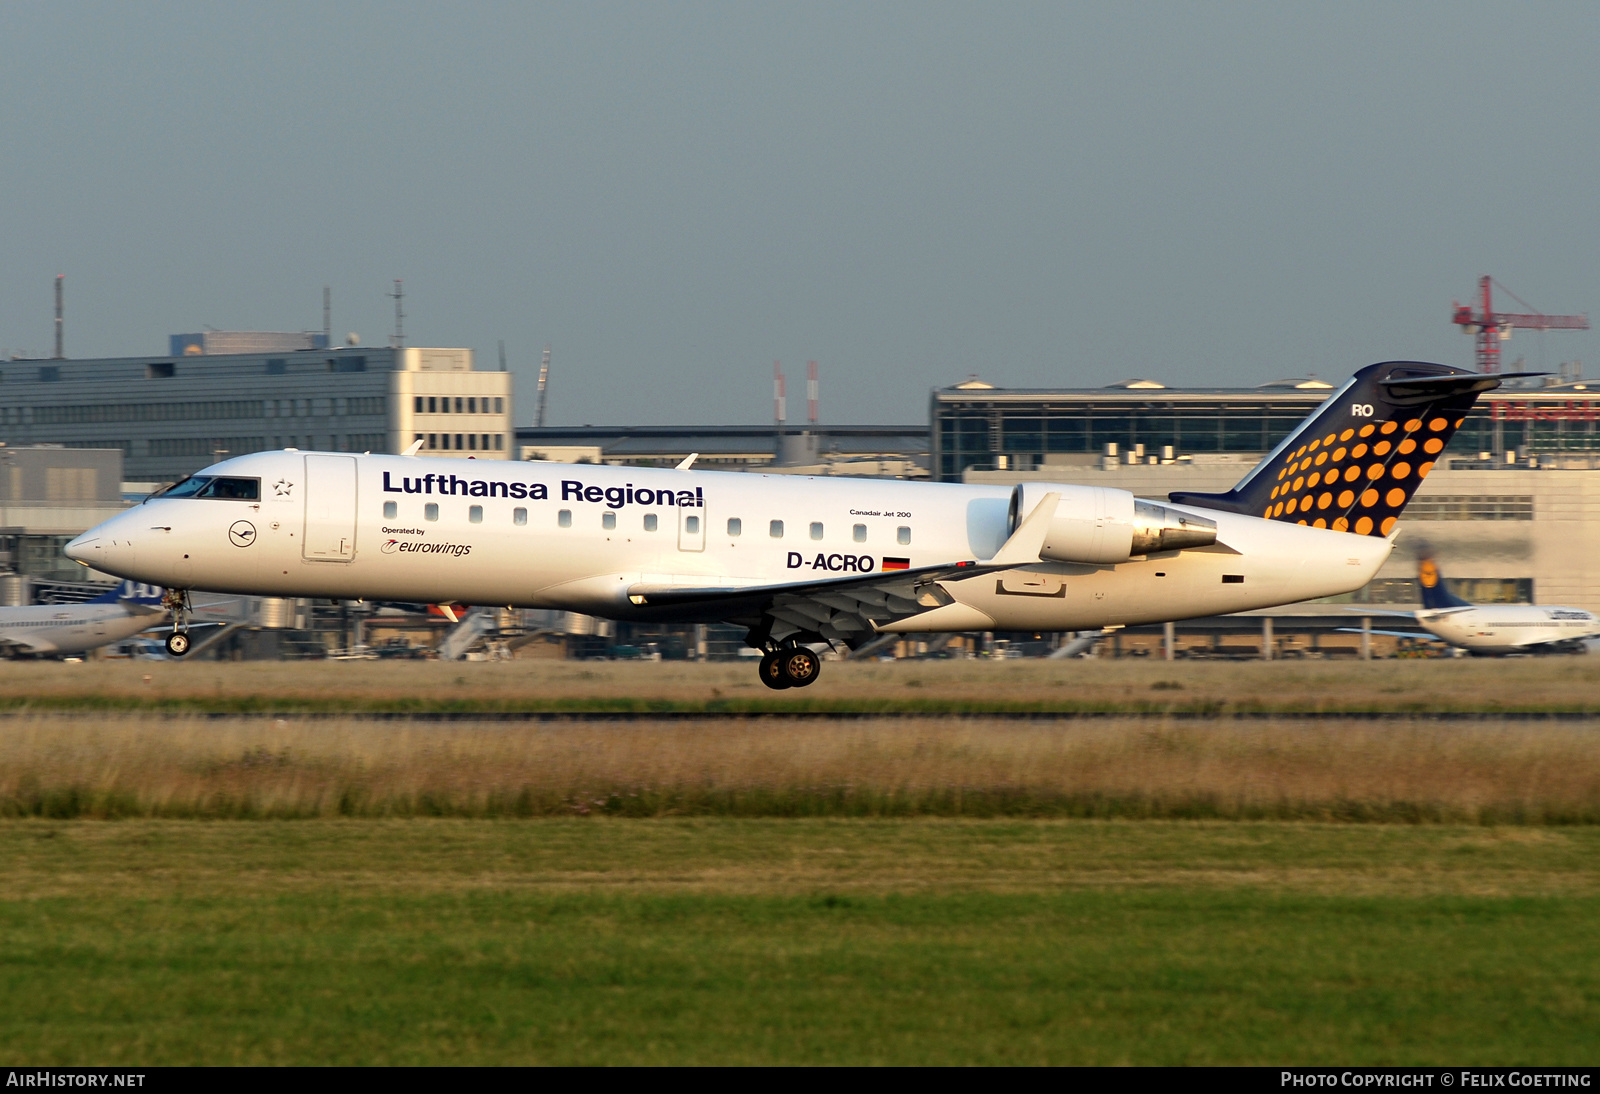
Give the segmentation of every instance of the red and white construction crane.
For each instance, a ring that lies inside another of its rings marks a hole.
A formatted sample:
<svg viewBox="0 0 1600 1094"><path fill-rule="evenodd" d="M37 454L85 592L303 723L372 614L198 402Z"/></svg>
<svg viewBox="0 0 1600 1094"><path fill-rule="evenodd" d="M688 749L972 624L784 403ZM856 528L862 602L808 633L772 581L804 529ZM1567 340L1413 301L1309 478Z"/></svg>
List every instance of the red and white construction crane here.
<svg viewBox="0 0 1600 1094"><path fill-rule="evenodd" d="M1538 312L1504 286L1485 274L1480 279L1480 310L1475 314L1471 306L1453 302L1453 321L1476 339L1476 365L1481 373L1495 373L1499 372L1500 342L1510 339L1513 329L1552 330L1589 330L1590 324L1586 315L1551 315ZM1490 285L1498 285L1503 292L1529 311L1522 313L1495 312L1492 305Z"/></svg>

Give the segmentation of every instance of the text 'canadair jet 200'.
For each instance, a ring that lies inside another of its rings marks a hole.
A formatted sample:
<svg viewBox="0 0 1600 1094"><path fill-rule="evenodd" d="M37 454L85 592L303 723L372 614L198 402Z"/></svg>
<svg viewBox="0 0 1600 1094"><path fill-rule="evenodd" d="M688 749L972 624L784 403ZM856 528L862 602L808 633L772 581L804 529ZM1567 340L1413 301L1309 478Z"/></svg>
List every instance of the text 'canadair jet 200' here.
<svg viewBox="0 0 1600 1094"><path fill-rule="evenodd" d="M72 541L67 555L104 572L168 586L176 646L185 646L186 590L195 587L250 595L379 599L553 608L627 621L730 622L747 628L747 643L762 650L761 679L773 688L809 685L821 666L809 643L855 648L881 633L993 630L1085 630L1236 612L1350 592L1367 583L1392 551L1395 521L1480 393L1498 387L1501 379L1436 364L1391 361L1359 370L1228 494L1175 493L1159 503L1110 487L1033 483L1004 487L540 463L476 463L452 459L282 451L241 456L214 465Z"/></svg>

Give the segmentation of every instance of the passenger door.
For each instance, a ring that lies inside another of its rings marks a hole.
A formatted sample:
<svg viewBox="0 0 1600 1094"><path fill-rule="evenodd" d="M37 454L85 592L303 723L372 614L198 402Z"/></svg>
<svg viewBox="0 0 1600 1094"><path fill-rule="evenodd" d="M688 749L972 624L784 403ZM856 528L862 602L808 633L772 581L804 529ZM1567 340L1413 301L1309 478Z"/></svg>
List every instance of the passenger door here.
<svg viewBox="0 0 1600 1094"><path fill-rule="evenodd" d="M306 455L305 460L305 525L303 541L303 557L308 560L348 562L354 557L357 502L356 458L351 456Z"/></svg>
<svg viewBox="0 0 1600 1094"><path fill-rule="evenodd" d="M679 506L679 550L699 552L704 550L706 541L705 512L703 508L687 506Z"/></svg>

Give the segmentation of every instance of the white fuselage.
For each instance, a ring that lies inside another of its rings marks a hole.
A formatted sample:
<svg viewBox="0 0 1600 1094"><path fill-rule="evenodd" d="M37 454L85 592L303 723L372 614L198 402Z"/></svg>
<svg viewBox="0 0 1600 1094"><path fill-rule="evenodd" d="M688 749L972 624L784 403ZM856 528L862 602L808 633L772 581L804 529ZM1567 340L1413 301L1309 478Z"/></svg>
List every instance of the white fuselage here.
<svg viewBox="0 0 1600 1094"><path fill-rule="evenodd" d="M1478 653L1508 653L1526 650L1531 647L1575 643L1600 635L1600 622L1593 613L1580 609L1523 605L1492 605L1417 611L1414 618L1423 628L1447 643Z"/></svg>
<svg viewBox="0 0 1600 1094"><path fill-rule="evenodd" d="M77 653L126 639L162 622L161 609L135 603L82 603L23 606L0 608L0 648L32 654Z"/></svg>
<svg viewBox="0 0 1600 1094"><path fill-rule="evenodd" d="M259 501L156 497L91 530L68 547L70 556L105 572L172 587L272 596L384 599L555 608L620 619L704 618L704 612L641 607L629 601L629 588L766 586L992 557L1008 536L1010 490L1000 487L581 465L287 451L232 458L199 474L260 478ZM1241 611L1347 592L1365 585L1389 554L1393 541L1193 508L1218 524L1215 546L1138 557L1116 565L1039 563L940 584L955 602L889 626L895 630L1063 630L1146 623Z"/></svg>

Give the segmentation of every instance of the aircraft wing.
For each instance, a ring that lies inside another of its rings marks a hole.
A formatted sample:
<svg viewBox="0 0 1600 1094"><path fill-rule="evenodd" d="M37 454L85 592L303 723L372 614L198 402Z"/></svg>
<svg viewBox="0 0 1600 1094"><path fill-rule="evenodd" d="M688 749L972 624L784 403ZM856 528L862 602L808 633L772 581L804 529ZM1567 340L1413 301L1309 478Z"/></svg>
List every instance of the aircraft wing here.
<svg viewBox="0 0 1600 1094"><path fill-rule="evenodd" d="M815 634L830 642L856 648L875 636L879 625L914 616L954 601L937 583L968 578L1038 562L1060 494L1053 491L1045 495L989 561L982 563L969 560L821 580L742 586L684 587L640 584L628 588L628 598L635 606L674 608L707 618L747 622L761 637L781 640L799 634Z"/></svg>
<svg viewBox="0 0 1600 1094"><path fill-rule="evenodd" d="M809 581L743 586L717 586L695 587L638 584L628 588L628 599L637 606L672 608L709 618L753 621L771 617L770 637L781 639L800 632L817 633L828 641L854 647L875 637L876 625L912 616L952 602L937 582L965 578L1012 568L1014 563L959 562Z"/></svg>
<svg viewBox="0 0 1600 1094"><path fill-rule="evenodd" d="M1346 606L1345 610L1363 615L1374 616L1386 616L1399 617L1411 620L1415 619L1416 613L1409 611L1375 609L1362 607Z"/></svg>
<svg viewBox="0 0 1600 1094"><path fill-rule="evenodd" d="M13 657L19 654L50 652L54 650L55 646L41 647L33 643L6 636L0 636L0 656L7 657Z"/></svg>
<svg viewBox="0 0 1600 1094"><path fill-rule="evenodd" d="M1437 636L1426 632L1410 632L1380 629L1372 629L1364 632L1361 628L1337 628L1340 633L1350 633L1379 635L1439 642L1446 641Z"/></svg>

